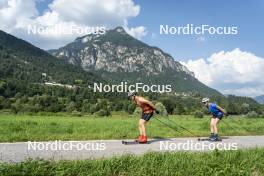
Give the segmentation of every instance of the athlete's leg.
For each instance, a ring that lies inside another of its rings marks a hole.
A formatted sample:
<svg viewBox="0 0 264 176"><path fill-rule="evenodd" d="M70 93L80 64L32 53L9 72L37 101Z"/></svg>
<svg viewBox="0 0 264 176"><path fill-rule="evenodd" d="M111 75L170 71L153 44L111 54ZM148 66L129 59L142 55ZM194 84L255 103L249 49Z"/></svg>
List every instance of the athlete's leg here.
<svg viewBox="0 0 264 176"><path fill-rule="evenodd" d="M217 126L220 121L220 119L219 118L215 118L213 122L214 133L217 134L218 134L218 127Z"/></svg>
<svg viewBox="0 0 264 176"><path fill-rule="evenodd" d="M215 133L214 132L214 118L211 118L210 126L211 134Z"/></svg>
<svg viewBox="0 0 264 176"><path fill-rule="evenodd" d="M146 136L146 132L145 123L146 125L147 121L143 119L140 119L139 124L140 122L141 133L140 134L144 136Z"/></svg>
<svg viewBox="0 0 264 176"><path fill-rule="evenodd" d="M141 122L142 119L139 119L138 127L140 135L141 136L142 135L142 131Z"/></svg>

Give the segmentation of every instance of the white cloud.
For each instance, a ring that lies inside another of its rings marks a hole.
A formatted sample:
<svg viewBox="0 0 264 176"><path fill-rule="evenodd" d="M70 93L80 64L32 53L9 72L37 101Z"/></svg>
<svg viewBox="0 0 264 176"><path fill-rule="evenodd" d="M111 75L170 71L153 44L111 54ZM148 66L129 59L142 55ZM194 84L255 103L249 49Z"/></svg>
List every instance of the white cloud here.
<svg viewBox="0 0 264 176"><path fill-rule="evenodd" d="M140 10L139 5L135 5L132 0L99 0L101 1L93 0L55 0L49 5L51 13L55 13L59 14L59 20L66 22L72 22L83 25L88 25L97 26L104 25L108 27L114 27L118 25L124 24L126 19L130 17L134 17L138 15Z"/></svg>
<svg viewBox="0 0 264 176"><path fill-rule="evenodd" d="M35 1L33 0L21 1L23 0L0 0L2 1L0 7L0 28L3 29L8 32L12 32L12 29L17 27L24 21L28 20L33 17L36 17L38 13L37 9L35 7Z"/></svg>
<svg viewBox="0 0 264 176"><path fill-rule="evenodd" d="M1 2L0 0L0 8L6 7L8 4L6 0L2 0Z"/></svg>
<svg viewBox="0 0 264 176"><path fill-rule="evenodd" d="M181 62L185 65L192 71L195 73L196 78L205 84L219 90L225 94L232 94L250 96L254 96L264 94L264 81L263 77L264 73L264 58L259 57L251 53L242 51L238 48L228 52L223 51L216 53L212 54L209 58L205 59L201 58L196 60L190 60L186 62Z"/></svg>
<svg viewBox="0 0 264 176"><path fill-rule="evenodd" d="M129 34L134 37L138 39L140 39L148 34L147 33L147 32L145 27L143 26L141 26L133 28L128 28L126 25L124 28L128 34Z"/></svg>
<svg viewBox="0 0 264 176"><path fill-rule="evenodd" d="M66 35L62 33L55 32L46 34L28 34L27 31L29 25L34 25L38 27L44 27L50 29L54 28L54 26L62 26L63 29L68 30L71 26L86 27L104 26L108 29L118 26L123 26L129 34L139 39L146 35L146 31L145 27L141 26L133 28L129 28L127 24L128 18L137 16L140 11L140 6L135 4L132 0L99 0L101 1L93 0L55 0L50 3L44 13L40 16L36 7L36 2L40 0L28 0L24 1L20 0L1 0L0 7L0 29L24 39L44 49L56 48L74 40L79 35L75 33L71 35Z"/></svg>

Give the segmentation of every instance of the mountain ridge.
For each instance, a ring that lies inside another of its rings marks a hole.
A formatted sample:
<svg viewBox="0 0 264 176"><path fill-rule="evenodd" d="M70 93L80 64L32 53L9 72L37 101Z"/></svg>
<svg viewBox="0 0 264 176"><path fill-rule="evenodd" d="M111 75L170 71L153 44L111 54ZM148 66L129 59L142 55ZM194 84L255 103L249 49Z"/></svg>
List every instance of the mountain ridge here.
<svg viewBox="0 0 264 176"><path fill-rule="evenodd" d="M58 48L60 49L54 51L50 50L52 54L58 57L64 56L68 58L68 62L77 65L81 66L84 70L88 71L93 70L102 70L111 72L115 72L122 68L126 72L131 72L138 71L142 68L133 63L145 64L145 72L157 74L163 71L163 69L167 69L169 68L180 71L183 71L190 75L195 76L187 68L176 61L168 54L164 52L157 47L153 47L146 44L141 41L134 38L125 32L125 31L122 27L118 27L114 29L107 31L106 34L91 34L80 37L74 40L74 42L68 44L64 47ZM86 52L86 55L91 56L90 58L82 58L86 56L80 55L75 55L76 50L78 52L79 49L82 52ZM103 60L104 54L108 54L108 60L113 62L105 64L106 60ZM125 53L131 52L131 48L136 52L128 58ZM108 51L100 52L100 45L104 45L101 47L109 49ZM143 50L149 50L147 54L141 51ZM141 63L143 57L147 58L143 61L146 63ZM155 65L150 61L156 59ZM101 58L98 63L97 57ZM107 67L107 64L111 64L111 66ZM111 51L116 52L111 54ZM139 53L139 56L135 55Z"/></svg>
<svg viewBox="0 0 264 176"><path fill-rule="evenodd" d="M24 81L32 83L56 82L64 84L73 84L77 80L81 80L85 84L91 84L93 81L100 80L100 78L88 72L82 71L78 67L69 64L62 60L59 60L45 51L25 41L0 30L0 61L1 59L0 79L16 79L20 81Z"/></svg>
<svg viewBox="0 0 264 176"><path fill-rule="evenodd" d="M174 60L174 58L157 47L150 46L143 42L134 38L125 32L125 30L121 27L117 27L114 29L109 30L104 34L90 34L77 38L72 42L56 50L50 50L50 53L56 57L74 65L78 66L87 71L90 71L103 77L104 78L110 79L116 82L124 81L128 81L129 83L142 82L150 84L172 84L175 91L186 92L199 92L205 95L222 95L219 92L207 86L200 82L194 77L194 73L188 70L186 66L183 65L179 62Z"/></svg>

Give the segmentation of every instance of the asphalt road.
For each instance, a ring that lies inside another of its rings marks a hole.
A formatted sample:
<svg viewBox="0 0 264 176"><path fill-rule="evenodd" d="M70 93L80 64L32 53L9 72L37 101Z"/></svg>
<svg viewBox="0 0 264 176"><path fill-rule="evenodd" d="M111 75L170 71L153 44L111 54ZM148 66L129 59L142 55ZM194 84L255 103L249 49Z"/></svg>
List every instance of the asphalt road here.
<svg viewBox="0 0 264 176"><path fill-rule="evenodd" d="M231 136L222 138L224 139L220 142L198 141L197 138L179 138L163 139L159 138L155 139L150 139L148 144L142 144L126 145L122 144L121 140L102 140L80 141L59 141L37 142L27 142L5 143L0 143L0 162L20 162L30 158L35 159L39 158L43 159L60 160L94 159L105 158L127 154L141 155L147 152L154 151L160 152L195 151L208 151L216 149L221 150L234 150L247 148L264 147L264 136ZM133 140L125 140L129 142Z"/></svg>

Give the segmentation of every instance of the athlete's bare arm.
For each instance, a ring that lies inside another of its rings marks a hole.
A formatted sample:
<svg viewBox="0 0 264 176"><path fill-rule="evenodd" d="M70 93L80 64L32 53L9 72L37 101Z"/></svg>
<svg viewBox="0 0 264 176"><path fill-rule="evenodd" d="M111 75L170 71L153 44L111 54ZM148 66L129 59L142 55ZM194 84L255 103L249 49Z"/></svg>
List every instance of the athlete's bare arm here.
<svg viewBox="0 0 264 176"><path fill-rule="evenodd" d="M217 110L218 109L225 114L227 113L225 109L224 109L219 106L217 106Z"/></svg>
<svg viewBox="0 0 264 176"><path fill-rule="evenodd" d="M138 101L142 102L143 103L147 104L153 108L154 109L155 109L155 105L153 103L146 99L142 97L138 97Z"/></svg>

